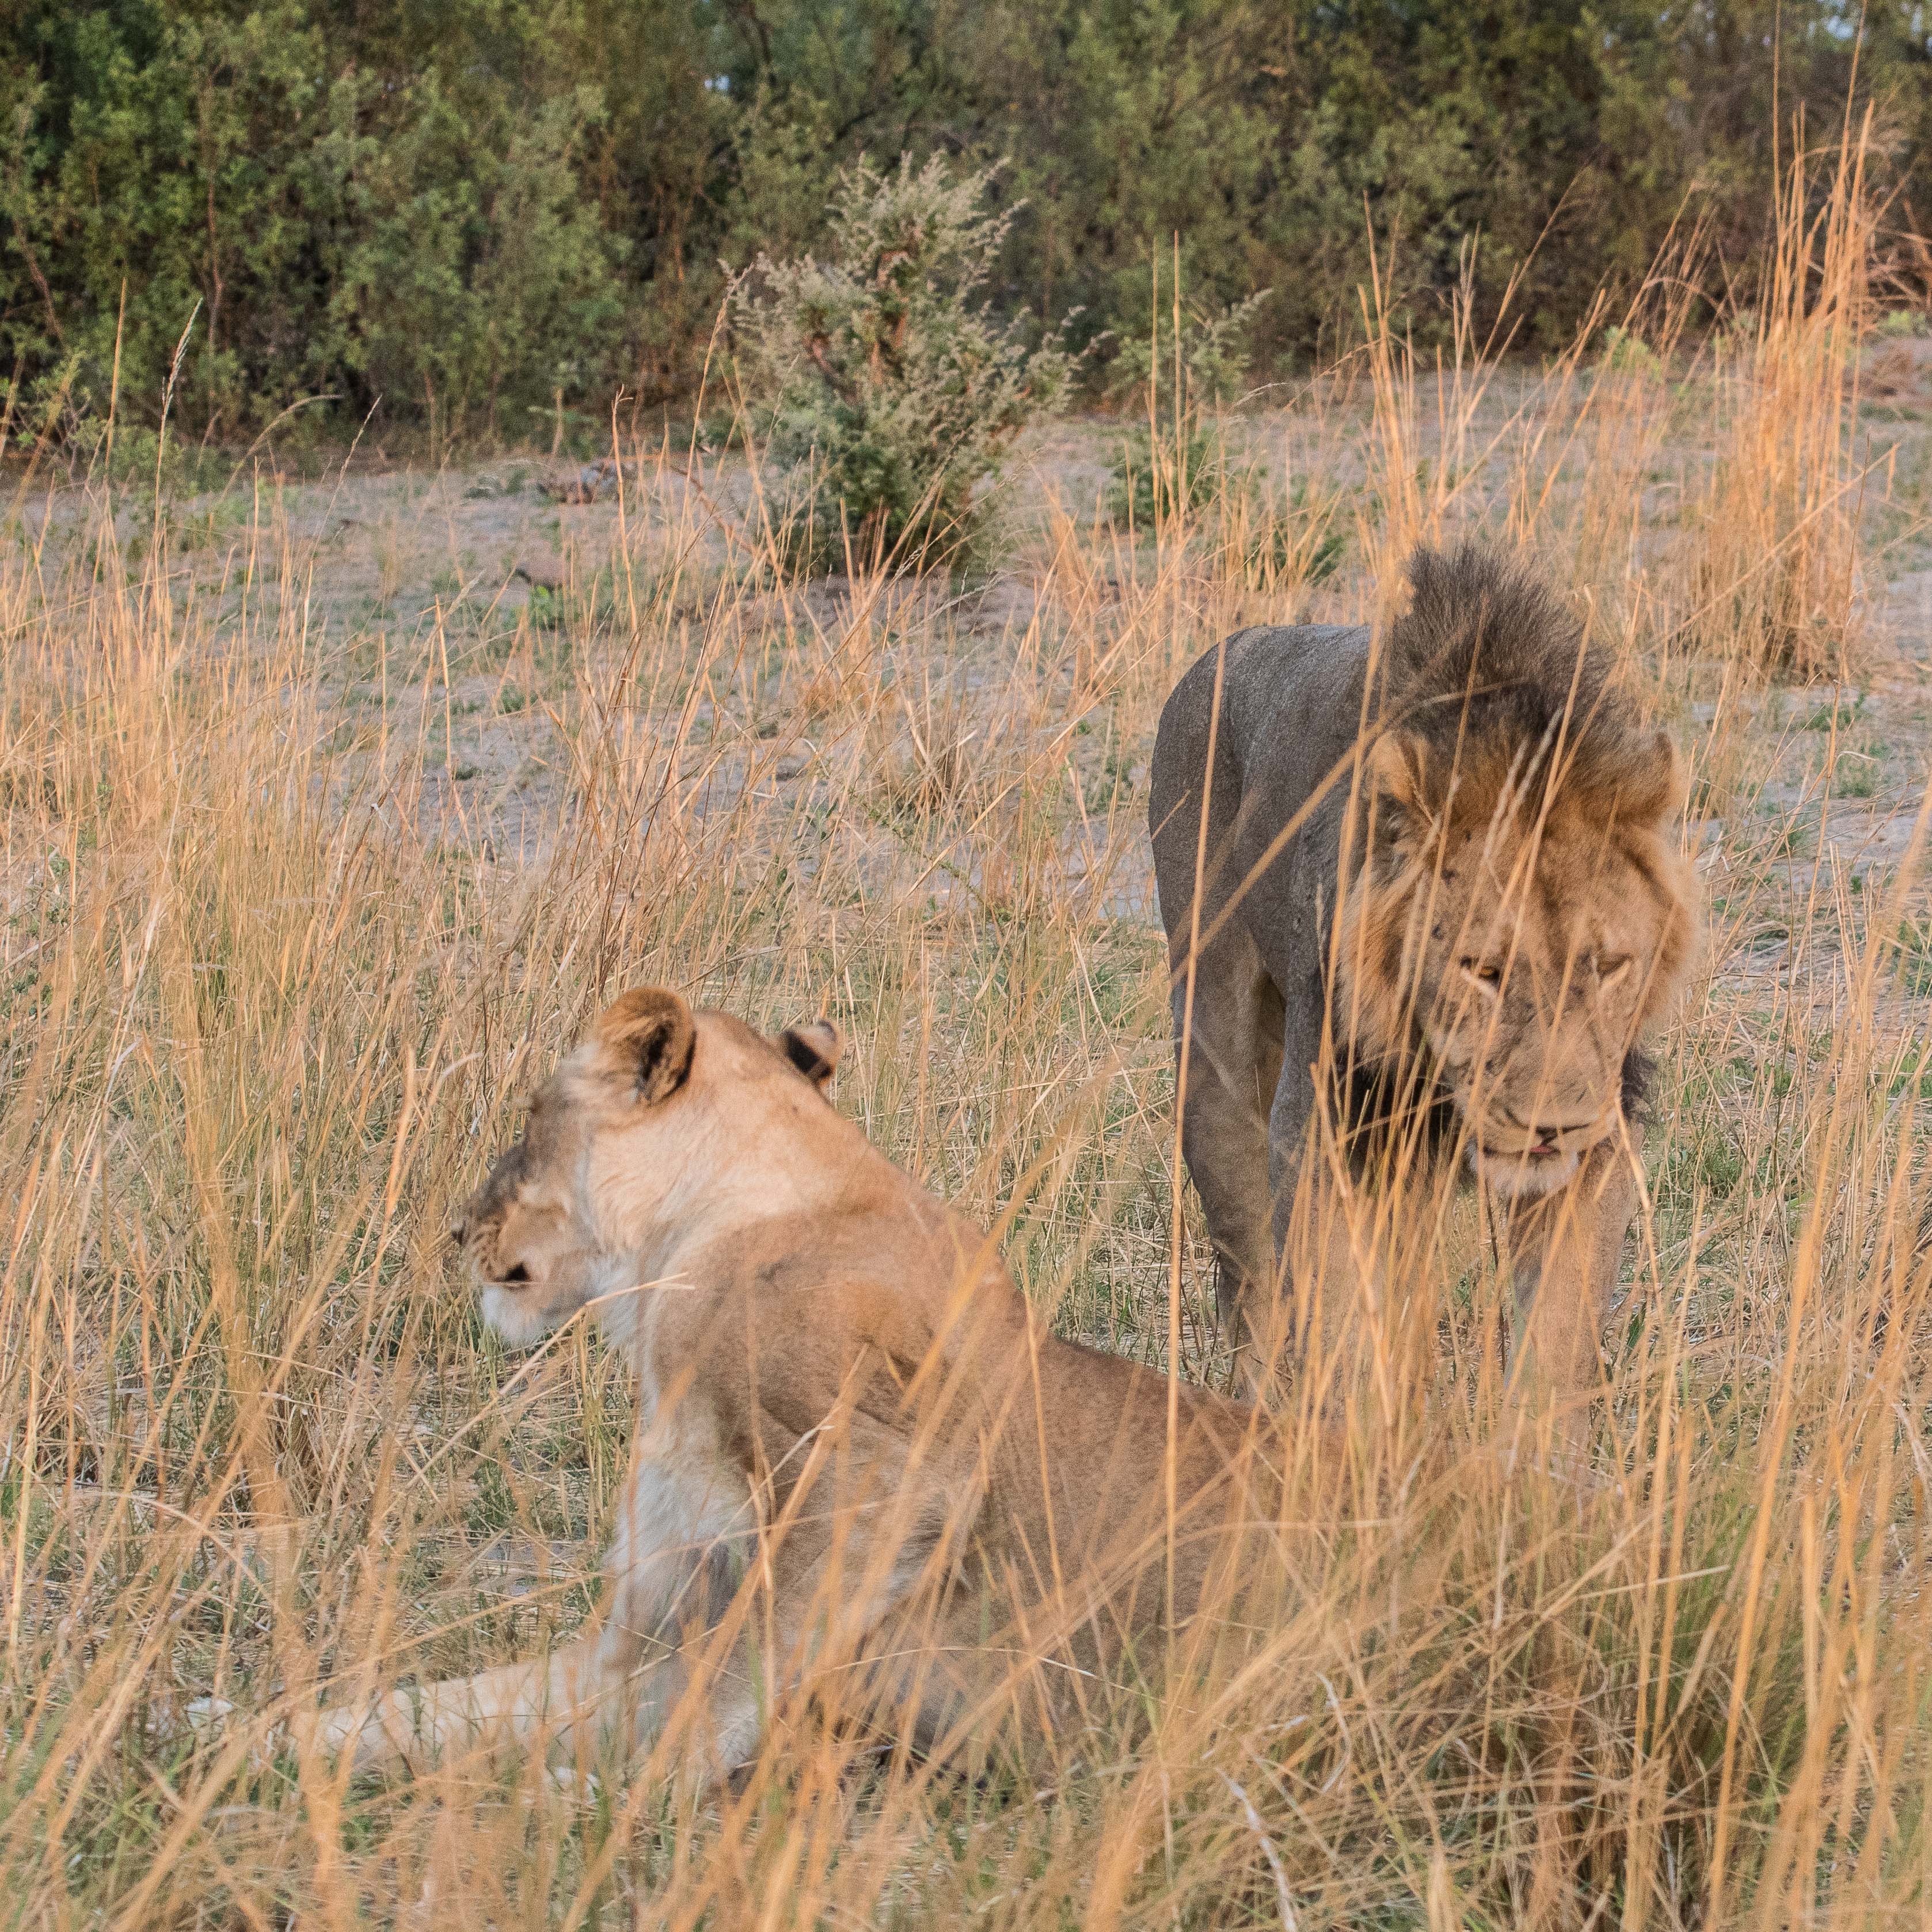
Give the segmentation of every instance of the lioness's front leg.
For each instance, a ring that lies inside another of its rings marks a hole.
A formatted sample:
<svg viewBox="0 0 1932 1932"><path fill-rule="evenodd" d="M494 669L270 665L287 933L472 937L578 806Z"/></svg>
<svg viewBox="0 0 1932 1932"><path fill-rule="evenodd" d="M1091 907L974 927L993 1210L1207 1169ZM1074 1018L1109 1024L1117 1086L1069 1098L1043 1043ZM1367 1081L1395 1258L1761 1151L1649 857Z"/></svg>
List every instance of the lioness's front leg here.
<svg viewBox="0 0 1932 1932"><path fill-rule="evenodd" d="M496 1748L525 1743L541 1731L549 1744L563 1746L588 1724L597 1745L628 1741L634 1729L647 1731L685 1679L674 1655L681 1635L694 1634L716 1621L735 1586L728 1545L746 1534L751 1516L744 1484L712 1454L704 1416L661 1417L658 1440L632 1465L607 1564L610 1580L600 1628L543 1658L504 1665L472 1676L392 1691L369 1705L350 1703L296 1721L296 1736L332 1756L351 1751L356 1768L435 1759L470 1746Z"/></svg>
<svg viewBox="0 0 1932 1932"><path fill-rule="evenodd" d="M1510 1206L1506 1223L1512 1261L1516 1306L1511 1386L1562 1397L1593 1391L1602 1378L1601 1335L1618 1274L1624 1240L1638 1203L1642 1126L1628 1123L1622 1131L1592 1149L1570 1182L1540 1200Z"/></svg>
<svg viewBox="0 0 1932 1932"><path fill-rule="evenodd" d="M297 1740L332 1758L347 1754L356 1771L397 1764L432 1762L470 1747L498 1748L526 1742L540 1729L554 1742L588 1722L596 1724L599 1737L620 1736L629 1699L624 1695L650 1647L644 1639L622 1628L608 1627L542 1658L499 1666L469 1677L440 1681L384 1694L373 1705L353 1702L323 1710L294 1725Z"/></svg>
<svg viewBox="0 0 1932 1932"><path fill-rule="evenodd" d="M974 1442L949 1443L913 1418L896 1429L850 1412L826 1418L801 1480L770 1526L752 1571L756 1582L734 1606L740 1628L719 1632L730 1647L713 1666L693 1662L677 1687L701 1678L704 1706L689 1714L700 1732L679 1740L694 1780L700 1786L728 1775L755 1758L771 1702L813 1678L852 1692L873 1680L868 1646L882 1629L934 1588L944 1592L957 1550L971 1534L986 1496L986 1472ZM652 1699L639 1708L636 1744L646 1749L678 1700L674 1695ZM673 1672L687 1670L681 1654Z"/></svg>

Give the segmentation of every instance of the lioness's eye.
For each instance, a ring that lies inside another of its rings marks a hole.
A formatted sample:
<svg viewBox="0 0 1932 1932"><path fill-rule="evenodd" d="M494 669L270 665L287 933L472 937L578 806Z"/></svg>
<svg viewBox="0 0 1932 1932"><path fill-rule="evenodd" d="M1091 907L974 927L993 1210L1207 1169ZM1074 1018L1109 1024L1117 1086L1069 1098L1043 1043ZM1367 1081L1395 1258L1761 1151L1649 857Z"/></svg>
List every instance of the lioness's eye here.
<svg viewBox="0 0 1932 1932"><path fill-rule="evenodd" d="M1486 987L1493 988L1500 982L1501 969L1495 964L1468 957L1459 962L1462 970Z"/></svg>
<svg viewBox="0 0 1932 1932"><path fill-rule="evenodd" d="M1629 955L1609 958L1600 958L1595 962L1602 982L1606 985L1622 977L1633 963Z"/></svg>

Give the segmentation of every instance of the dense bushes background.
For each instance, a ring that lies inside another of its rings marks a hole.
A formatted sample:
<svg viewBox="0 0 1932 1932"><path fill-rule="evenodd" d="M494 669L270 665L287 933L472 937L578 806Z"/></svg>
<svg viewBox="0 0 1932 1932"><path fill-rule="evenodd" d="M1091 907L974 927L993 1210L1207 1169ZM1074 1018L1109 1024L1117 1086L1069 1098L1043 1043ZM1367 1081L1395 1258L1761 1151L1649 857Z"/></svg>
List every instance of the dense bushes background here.
<svg viewBox="0 0 1932 1932"><path fill-rule="evenodd" d="M0 375L14 377L14 434L33 434L63 396L105 404L118 329L122 410L152 413L185 325L195 318L173 404L176 420L225 436L317 395L313 421L415 420L440 434L549 435L561 410L595 420L619 392L646 406L682 391L703 362L730 268L812 245L838 169L860 153L1010 157L1002 192L1027 204L1007 232L992 294L1000 308L1052 320L1079 306L1077 334L1144 327L1150 250L1178 232L1186 284L1208 304L1270 288L1254 327L1263 364L1306 356L1352 313L1372 230L1417 326L1436 326L1467 236L1480 232L1479 293L1492 308L1513 273L1528 344L1564 336L1604 278L1635 278L1685 204L1709 226L1712 278L1745 269L1764 219L1775 130L1803 103L1813 138L1828 137L1850 100L1873 103L1889 189L1889 247L1904 272L1922 273L1913 206L1932 200L1932 18L1913 0L1854 6L1834 0L10 0L0 39Z"/></svg>

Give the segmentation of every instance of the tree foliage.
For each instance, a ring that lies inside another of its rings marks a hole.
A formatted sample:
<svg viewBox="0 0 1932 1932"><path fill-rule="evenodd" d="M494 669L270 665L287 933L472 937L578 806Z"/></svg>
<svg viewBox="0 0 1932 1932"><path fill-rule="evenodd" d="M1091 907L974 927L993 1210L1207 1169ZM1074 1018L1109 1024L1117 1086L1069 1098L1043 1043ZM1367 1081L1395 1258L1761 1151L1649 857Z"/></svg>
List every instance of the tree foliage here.
<svg viewBox="0 0 1932 1932"><path fill-rule="evenodd" d="M1512 277L1526 346L1565 337L1606 278L1631 283L1687 214L1710 236L1712 286L1746 270L1760 236L1774 150L1802 105L1809 139L1828 140L1850 104L1875 104L1895 232L1916 230L1932 167L1932 19L1912 0L9 0L0 45L0 376L14 374L16 431L69 392L103 407L118 369L122 409L152 411L184 324L196 317L175 410L190 425L236 432L316 395L345 423L372 407L446 431L517 437L568 406L594 422L620 392L648 404L680 392L701 362L728 278L765 251L794 259L820 242L838 173L862 153L1012 160L1001 184L1015 208L986 290L1003 314L1082 313L1086 334L1117 344L1145 331L1151 257L1179 242L1184 287L1210 309L1272 289L1253 331L1263 363L1304 357L1351 323L1372 237L1400 316L1423 333L1438 326L1469 237L1478 236L1478 300L1492 314Z"/></svg>

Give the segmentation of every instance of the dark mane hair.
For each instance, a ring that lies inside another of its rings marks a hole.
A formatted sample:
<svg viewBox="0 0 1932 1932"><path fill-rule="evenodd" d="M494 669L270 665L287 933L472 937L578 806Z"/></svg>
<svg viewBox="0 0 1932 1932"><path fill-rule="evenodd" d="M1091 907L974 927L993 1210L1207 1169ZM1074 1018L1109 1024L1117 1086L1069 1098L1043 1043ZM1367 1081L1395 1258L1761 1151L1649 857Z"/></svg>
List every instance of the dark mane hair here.
<svg viewBox="0 0 1932 1932"><path fill-rule="evenodd" d="M1448 757L1457 748L1538 741L1561 731L1575 757L1618 749L1638 724L1633 707L1610 686L1610 667L1602 652L1585 645L1580 626L1552 592L1523 566L1472 543L1448 555L1426 549L1415 552L1407 568L1414 595L1411 608L1391 626L1385 641L1383 674L1388 721Z"/></svg>
<svg viewBox="0 0 1932 1932"><path fill-rule="evenodd" d="M1521 748L1562 743L1562 754L1549 766L1552 781L1597 800L1609 813L1636 770L1654 765L1655 752L1630 700L1612 686L1607 656L1586 644L1580 626L1549 588L1521 564L1473 543L1448 554L1419 549L1407 566L1414 602L1384 640L1382 670L1385 725L1419 742L1429 790L1441 796L1460 769L1514 770ZM1355 1042L1330 1076L1348 1159L1358 1172L1396 1160L1406 1142L1413 1158L1437 1159L1456 1144L1462 1130L1453 1104L1424 1054L1408 1048L1386 1057ZM1641 1117L1652 1070L1649 1056L1633 1048L1622 1065L1623 1106L1632 1118Z"/></svg>

